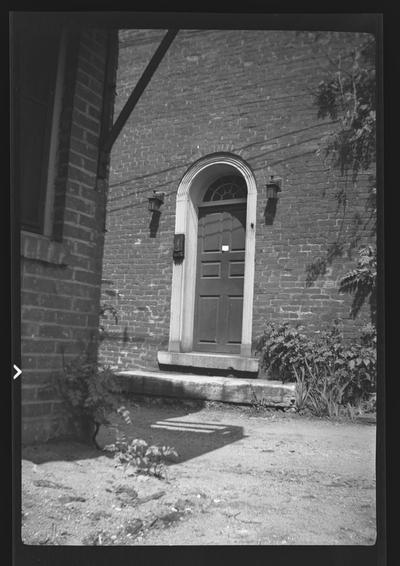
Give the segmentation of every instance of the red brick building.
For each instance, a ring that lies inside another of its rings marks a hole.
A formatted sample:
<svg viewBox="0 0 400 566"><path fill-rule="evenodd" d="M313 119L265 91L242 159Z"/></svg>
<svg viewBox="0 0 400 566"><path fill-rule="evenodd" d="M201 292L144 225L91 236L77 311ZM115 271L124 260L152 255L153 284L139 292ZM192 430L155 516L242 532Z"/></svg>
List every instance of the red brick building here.
<svg viewBox="0 0 400 566"><path fill-rule="evenodd" d="M309 333L320 330L336 318L342 319L344 332L350 333L367 319L367 309L355 323L349 317L350 298L338 293L338 280L353 266L357 248L372 238L365 226L367 219L368 174L360 174L356 183L329 169L318 149L323 147L323 138L337 126L333 121L318 119L314 96L318 84L333 68L332 63L340 54L344 65L352 49L366 40L366 34L347 32L299 33L294 31L211 30L180 30L113 147L103 267L103 301L117 310L117 317L109 316L100 350L101 360L119 369L151 369L160 366L197 367L256 372L257 366L251 347L268 321L303 323ZM120 32L116 112L123 106L166 30L125 30ZM159 213L147 210L154 191L164 194ZM268 198L266 185L272 182L280 178L278 200ZM338 190L347 183L350 188L345 208L338 201Z"/></svg>

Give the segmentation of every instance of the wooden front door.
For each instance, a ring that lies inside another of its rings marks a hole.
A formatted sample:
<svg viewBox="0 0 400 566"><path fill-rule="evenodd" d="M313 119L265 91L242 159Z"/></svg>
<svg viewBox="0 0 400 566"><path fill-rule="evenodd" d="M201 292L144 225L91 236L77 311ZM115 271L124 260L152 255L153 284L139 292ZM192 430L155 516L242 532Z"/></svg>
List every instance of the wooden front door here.
<svg viewBox="0 0 400 566"><path fill-rule="evenodd" d="M195 301L194 346L194 351L203 351L225 353L240 353L242 326L243 296L245 256L246 203L239 204L209 205L199 208L196 297Z"/></svg>

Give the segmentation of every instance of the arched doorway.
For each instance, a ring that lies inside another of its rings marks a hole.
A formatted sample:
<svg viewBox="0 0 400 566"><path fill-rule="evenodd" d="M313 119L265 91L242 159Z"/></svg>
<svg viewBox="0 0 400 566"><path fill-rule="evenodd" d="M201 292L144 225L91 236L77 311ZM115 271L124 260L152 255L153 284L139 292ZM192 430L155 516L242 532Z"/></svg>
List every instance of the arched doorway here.
<svg viewBox="0 0 400 566"><path fill-rule="evenodd" d="M229 362L220 357L250 358L251 354L251 340L253 297L257 190L254 176L248 164L239 157L228 153L216 153L199 160L189 168L182 179L177 191L175 233L185 235L185 256L183 262L174 264L172 282L170 331L168 352L177 354L168 356L166 352L158 352L158 362L179 364L179 354L191 353L191 359L195 361L197 351L206 364L204 356L208 356L209 367ZM213 308L211 301L206 305L211 318L199 318L199 312L202 308L200 296L207 297L207 283L216 283L215 274L219 268L214 265L210 255L215 252L220 254L214 262L224 269L224 280L237 286L231 292L225 288L221 292L220 311L223 316L212 320ZM202 256L198 254L199 236L202 243L200 249L204 250L203 239L210 235L213 223L219 234L212 244L221 248L209 251L209 263L202 275ZM214 324L215 336L207 339L205 330ZM227 185L234 180L242 192L232 193L233 188ZM229 321L236 326L236 333L229 335L227 328ZM238 367L246 369L246 362L235 359ZM210 200L224 195L234 197ZM232 251L232 236L237 249ZM200 288L202 279L206 285L205 289ZM229 246L229 250L223 250L221 246Z"/></svg>

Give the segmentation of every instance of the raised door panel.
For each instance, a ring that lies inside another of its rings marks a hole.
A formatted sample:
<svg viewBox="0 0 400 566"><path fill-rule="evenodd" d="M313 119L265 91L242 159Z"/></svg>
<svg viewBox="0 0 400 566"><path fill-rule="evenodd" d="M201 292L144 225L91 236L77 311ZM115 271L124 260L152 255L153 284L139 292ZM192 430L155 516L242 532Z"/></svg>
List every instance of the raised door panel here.
<svg viewBox="0 0 400 566"><path fill-rule="evenodd" d="M226 314L227 342L230 344L241 344L242 318L243 296L228 296L226 302L227 303Z"/></svg>
<svg viewBox="0 0 400 566"><path fill-rule="evenodd" d="M217 333L219 313L220 297L216 296L199 296L199 312L201 313L198 319L198 341L203 344L217 344Z"/></svg>

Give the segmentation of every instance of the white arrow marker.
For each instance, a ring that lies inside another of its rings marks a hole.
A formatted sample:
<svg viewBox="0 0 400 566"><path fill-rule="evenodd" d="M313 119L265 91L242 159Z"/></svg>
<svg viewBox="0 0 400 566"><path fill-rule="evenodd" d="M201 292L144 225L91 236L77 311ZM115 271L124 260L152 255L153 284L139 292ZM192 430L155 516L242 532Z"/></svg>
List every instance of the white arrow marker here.
<svg viewBox="0 0 400 566"><path fill-rule="evenodd" d="M14 376L13 377L14 380L21 375L22 372L19 367L14 364L13 367L16 372Z"/></svg>

